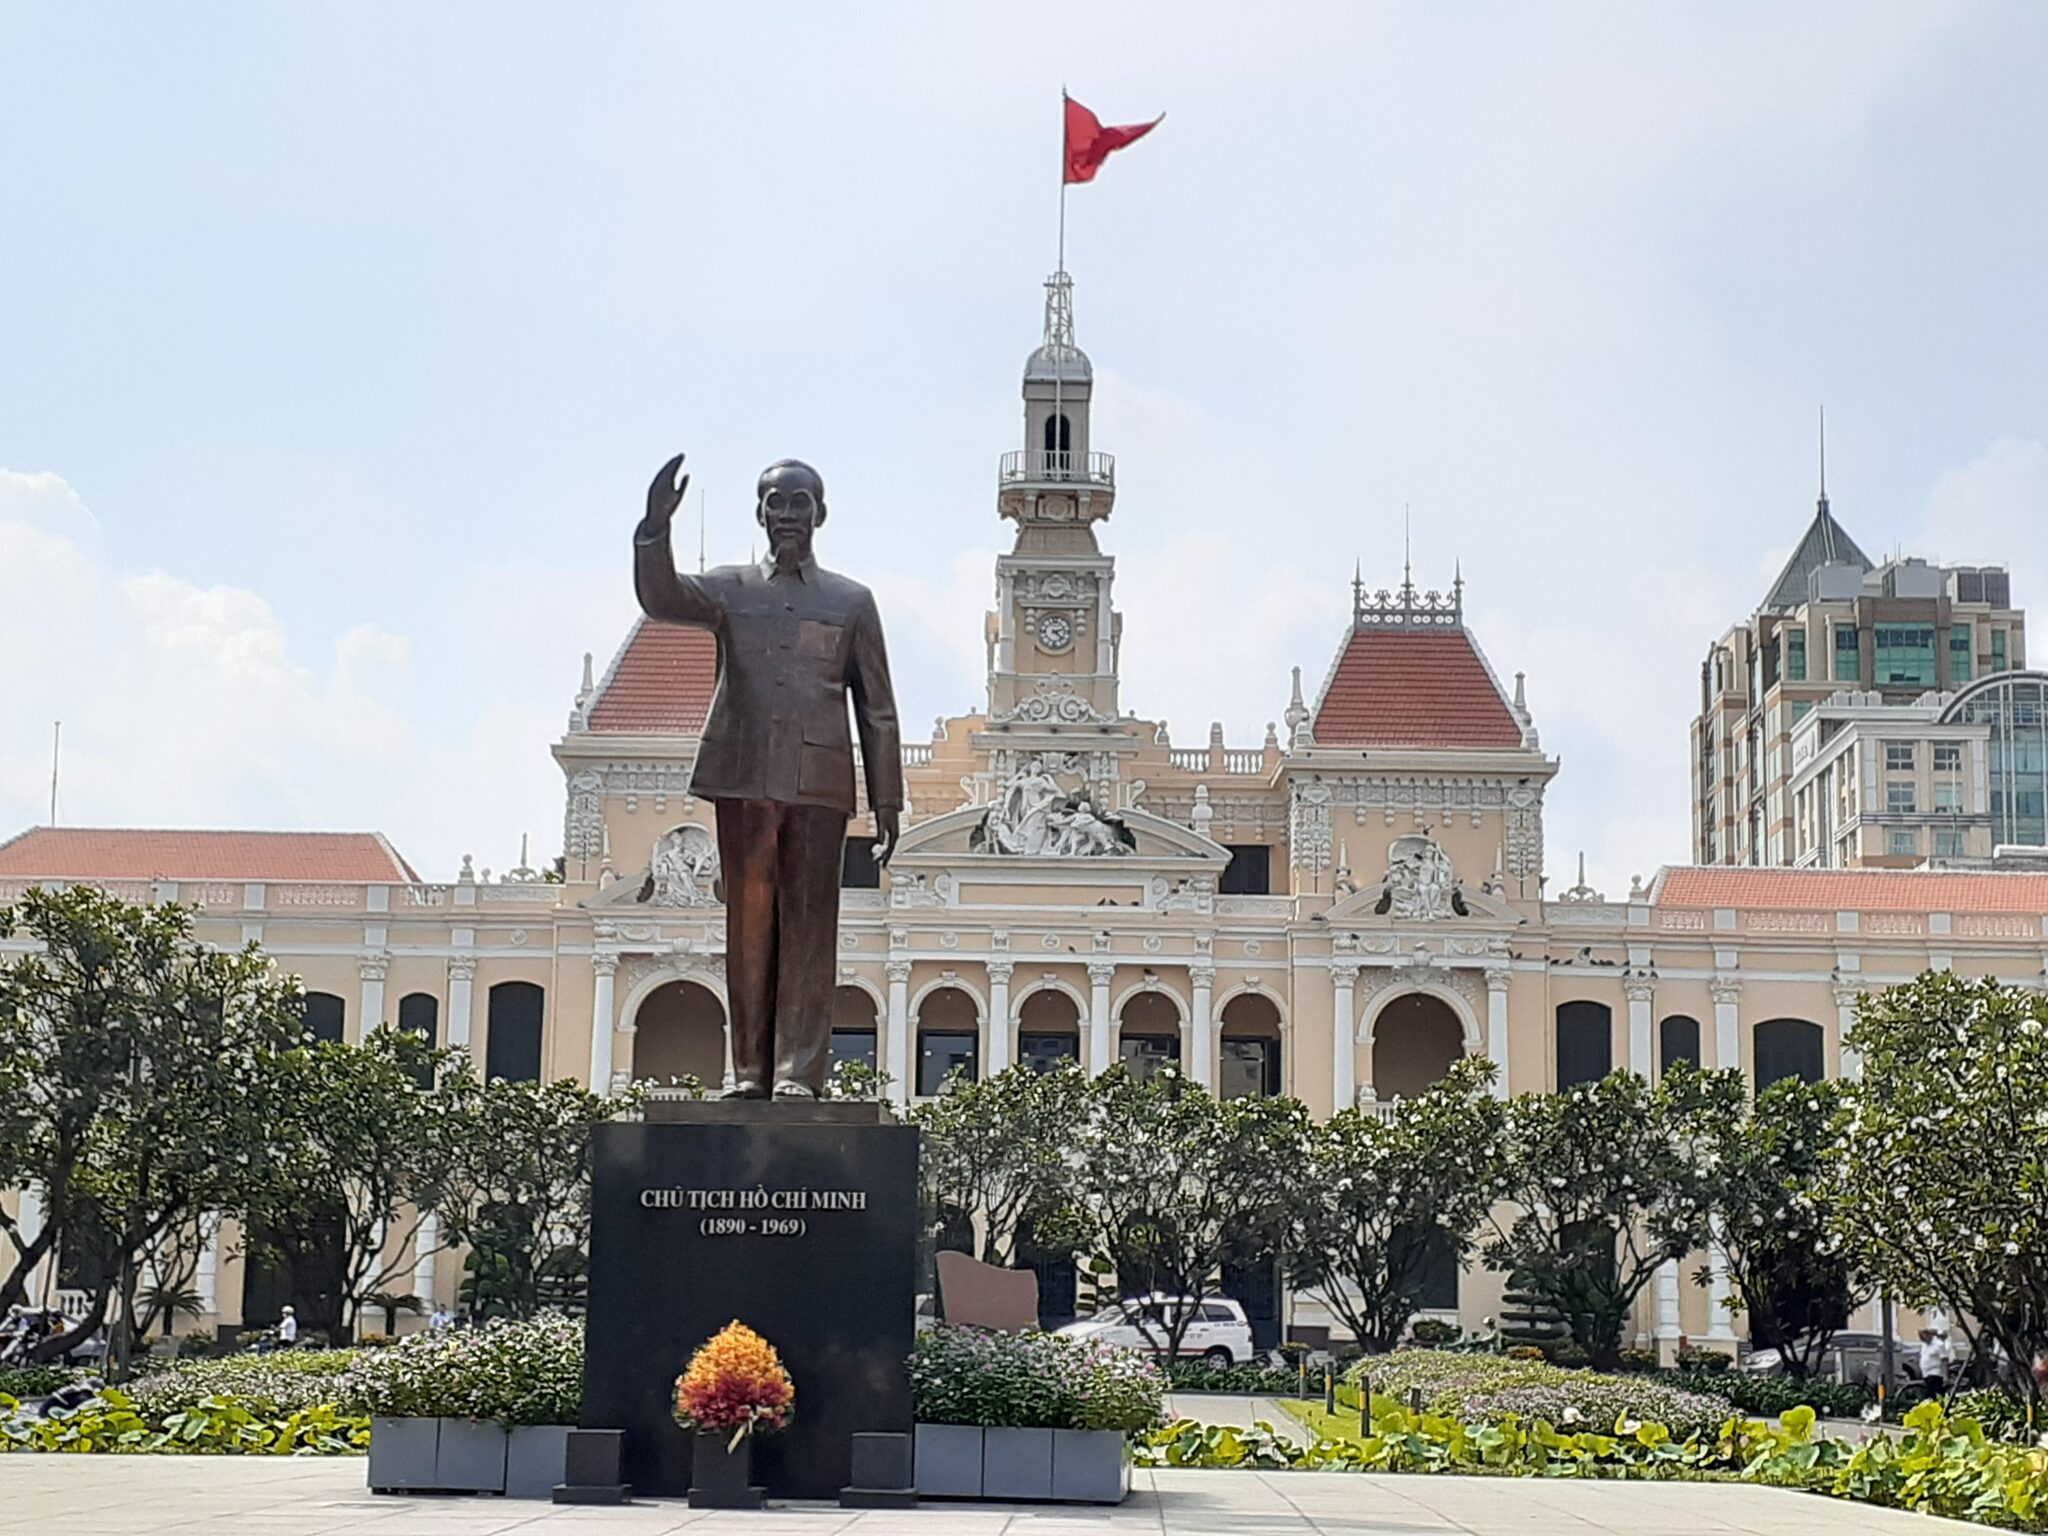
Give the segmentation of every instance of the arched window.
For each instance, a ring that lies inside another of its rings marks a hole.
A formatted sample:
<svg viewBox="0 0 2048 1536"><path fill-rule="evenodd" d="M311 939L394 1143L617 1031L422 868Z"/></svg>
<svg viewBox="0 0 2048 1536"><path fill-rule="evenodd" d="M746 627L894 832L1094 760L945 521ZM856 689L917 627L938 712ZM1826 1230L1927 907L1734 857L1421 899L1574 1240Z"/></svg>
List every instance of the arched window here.
<svg viewBox="0 0 2048 1536"><path fill-rule="evenodd" d="M1557 1088L1561 1091L1578 1084L1598 1081L1612 1071L1612 1034L1611 1011L1606 1004L1582 1000L1558 1005L1556 1030Z"/></svg>
<svg viewBox="0 0 2048 1536"><path fill-rule="evenodd" d="M1804 1020L1781 1018L1762 1022L1755 1026L1753 1038L1755 1084L1759 1092L1778 1081L1793 1078L1809 1083L1819 1082L1824 1075L1824 1035L1820 1026Z"/></svg>
<svg viewBox="0 0 2048 1536"><path fill-rule="evenodd" d="M1277 1096L1283 1091L1281 1021L1277 1005L1262 993L1242 993L1230 999L1222 1009L1217 1095L1224 1098Z"/></svg>
<svg viewBox="0 0 2048 1536"><path fill-rule="evenodd" d="M831 1064L836 1067L840 1062L854 1062L874 1071L878 1066L878 1046L877 1012L874 1000L863 988L841 985L835 989L829 1050Z"/></svg>
<svg viewBox="0 0 2048 1536"><path fill-rule="evenodd" d="M1701 1027L1697 1019L1684 1015L1670 1015L1661 1022L1659 1048L1659 1078L1681 1061L1697 1069L1701 1064Z"/></svg>
<svg viewBox="0 0 2048 1536"><path fill-rule="evenodd" d="M978 1010L973 997L957 987L941 987L925 995L919 1007L917 1023L917 1094L927 1097L939 1094L949 1077L957 1071L970 1081L978 1075Z"/></svg>
<svg viewBox="0 0 2048 1536"><path fill-rule="evenodd" d="M723 1005L711 990L694 981L665 982L642 1002L636 1014L630 1070L633 1080L666 1086L692 1080L715 1091L725 1081L726 1019Z"/></svg>
<svg viewBox="0 0 2048 1536"><path fill-rule="evenodd" d="M1148 1078L1162 1065L1180 1061L1180 1016L1174 1001L1163 992L1138 992L1124 1004L1119 1017L1119 1052L1122 1063L1135 1077Z"/></svg>
<svg viewBox="0 0 2048 1536"><path fill-rule="evenodd" d="M1048 414L1043 425L1043 447L1048 454L1071 452L1071 422L1064 413Z"/></svg>
<svg viewBox="0 0 2048 1536"><path fill-rule="evenodd" d="M303 1017L306 1033L315 1040L337 1043L343 1041L346 1007L342 997L322 992L306 992L303 998Z"/></svg>
<svg viewBox="0 0 2048 1536"><path fill-rule="evenodd" d="M488 997L486 1077L517 1081L538 1081L541 1074L541 1051L545 995L542 987L525 981L509 981L491 986Z"/></svg>
<svg viewBox="0 0 2048 1536"><path fill-rule="evenodd" d="M1416 1097L1441 1079L1465 1053L1464 1029L1456 1012L1440 998L1424 993L1409 993L1391 1000L1379 1013L1373 1025L1370 1066L1375 1094L1382 1101Z"/></svg>
<svg viewBox="0 0 2048 1536"><path fill-rule="evenodd" d="M1080 1058L1077 1006L1069 994L1047 986L1031 993L1022 1000L1018 1017L1018 1063L1040 1073L1054 1070L1061 1062Z"/></svg>
<svg viewBox="0 0 2048 1536"><path fill-rule="evenodd" d="M438 999L431 994L415 992L405 995L400 1001L398 1016L398 1027L417 1035L427 1046L432 1047L438 1043Z"/></svg>

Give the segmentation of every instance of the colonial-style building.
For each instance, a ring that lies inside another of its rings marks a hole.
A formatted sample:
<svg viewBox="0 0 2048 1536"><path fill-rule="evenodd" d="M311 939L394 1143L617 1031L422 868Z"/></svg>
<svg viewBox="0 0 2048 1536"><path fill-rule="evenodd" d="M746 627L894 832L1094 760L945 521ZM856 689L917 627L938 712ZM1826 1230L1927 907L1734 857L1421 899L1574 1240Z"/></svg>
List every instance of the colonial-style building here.
<svg viewBox="0 0 2048 1536"><path fill-rule="evenodd" d="M1044 340L1024 366L1022 443L997 462L996 509L1015 537L996 565L985 706L906 748L910 804L900 850L882 874L857 834L846 855L834 1052L875 1063L898 1103L936 1091L946 1075L1078 1057L1091 1070L1170 1059L1219 1093L1296 1095L1318 1115L1413 1095L1468 1053L1496 1062L1498 1092L1551 1091L1622 1067L1654 1077L1680 1060L1741 1069L1758 1082L1855 1072L1842 1040L1859 994L1940 966L2040 986L2048 950L2048 873L1674 867L1614 898L1547 875L1542 812L1559 761L1545 754L1520 673L1504 682L1465 623L1462 590L1354 589L1352 615L1313 688L1297 667L1283 716L1258 745L1177 744L1122 697L1114 557L1102 542L1117 503L1115 462L1091 440L1092 367L1073 339L1069 281L1049 282ZM313 1028L346 1039L387 1020L467 1048L490 1074L579 1078L598 1085L726 1073L725 944L711 812L687 790L695 743L718 680L707 634L641 621L600 676L588 668L555 753L567 789L561 882L534 873L427 883L375 835L31 830L0 847L0 899L32 882L94 880L130 897L195 903L209 938L258 942L305 979ZM1644 1341L1732 1337L1722 1281L1700 1288L1673 1263L1636 1320ZM228 1243L200 1285L218 1318L264 1320ZM1434 1303L1471 1324L1498 1309L1501 1277L1477 1269L1445 1278ZM1285 1307L1297 1331L1328 1325L1316 1309L1239 1278L1256 1311ZM427 1257L414 1289L450 1299L455 1267Z"/></svg>

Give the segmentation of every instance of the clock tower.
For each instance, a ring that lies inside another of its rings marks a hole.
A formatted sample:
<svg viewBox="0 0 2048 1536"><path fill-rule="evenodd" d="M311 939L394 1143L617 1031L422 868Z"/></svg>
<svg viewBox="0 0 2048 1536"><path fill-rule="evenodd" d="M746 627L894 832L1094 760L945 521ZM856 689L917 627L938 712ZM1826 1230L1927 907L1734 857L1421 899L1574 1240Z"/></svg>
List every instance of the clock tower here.
<svg viewBox="0 0 2048 1536"><path fill-rule="evenodd" d="M1114 561L1098 547L1094 525L1110 516L1115 500L1114 459L1091 446L1092 364L1074 341L1071 277L1062 270L1047 280L1043 342L1029 355L1022 377L1024 446L1001 457L998 514L1017 525L1013 549L997 559L997 609L987 617L988 739L999 783L1037 754L1055 754L1069 776L1085 780L1106 810L1127 803L1118 761L1136 750L1135 723L1123 719L1118 700L1119 617L1112 605Z"/></svg>

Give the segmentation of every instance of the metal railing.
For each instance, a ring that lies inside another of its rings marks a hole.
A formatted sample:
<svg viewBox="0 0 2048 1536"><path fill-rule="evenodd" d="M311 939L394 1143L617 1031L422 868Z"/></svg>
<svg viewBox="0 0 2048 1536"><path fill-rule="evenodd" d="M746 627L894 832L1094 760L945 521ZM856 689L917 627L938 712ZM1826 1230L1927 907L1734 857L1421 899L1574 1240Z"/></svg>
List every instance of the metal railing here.
<svg viewBox="0 0 2048 1536"><path fill-rule="evenodd" d="M999 479L1004 484L1027 482L1077 482L1106 486L1114 485L1114 455L1092 452L1084 454L1069 451L1021 450L1005 453L1000 460Z"/></svg>

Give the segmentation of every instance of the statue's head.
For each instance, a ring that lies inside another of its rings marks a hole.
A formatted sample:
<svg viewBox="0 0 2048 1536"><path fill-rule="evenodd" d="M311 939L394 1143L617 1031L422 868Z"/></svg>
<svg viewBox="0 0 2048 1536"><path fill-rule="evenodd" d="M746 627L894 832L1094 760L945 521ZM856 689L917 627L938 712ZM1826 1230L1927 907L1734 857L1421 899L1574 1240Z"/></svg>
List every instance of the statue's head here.
<svg viewBox="0 0 2048 1536"><path fill-rule="evenodd" d="M808 545L812 532L826 520L826 508L822 478L811 466L798 460L784 459L770 465L760 476L757 487L757 520L767 533L771 552L788 548L801 549Z"/></svg>

